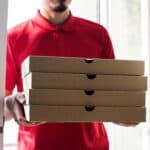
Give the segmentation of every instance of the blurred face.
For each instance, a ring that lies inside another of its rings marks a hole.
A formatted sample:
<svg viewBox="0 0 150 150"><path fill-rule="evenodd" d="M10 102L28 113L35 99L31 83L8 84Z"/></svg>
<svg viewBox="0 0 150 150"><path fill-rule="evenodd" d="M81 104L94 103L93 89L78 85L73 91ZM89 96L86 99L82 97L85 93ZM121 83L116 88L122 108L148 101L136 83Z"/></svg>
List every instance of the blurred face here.
<svg viewBox="0 0 150 150"><path fill-rule="evenodd" d="M44 0L45 6L49 8L55 12L63 12L67 9L69 4L70 4L71 0Z"/></svg>

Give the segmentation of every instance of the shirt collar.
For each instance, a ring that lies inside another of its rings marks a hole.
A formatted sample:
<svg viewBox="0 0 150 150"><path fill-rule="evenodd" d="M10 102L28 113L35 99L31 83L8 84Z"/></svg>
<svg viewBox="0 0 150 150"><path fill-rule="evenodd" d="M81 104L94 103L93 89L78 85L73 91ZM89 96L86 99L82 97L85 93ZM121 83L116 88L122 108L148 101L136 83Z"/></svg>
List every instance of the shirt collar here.
<svg viewBox="0 0 150 150"><path fill-rule="evenodd" d="M59 30L68 31L72 31L72 26L74 23L74 16L73 18L71 11L68 18L62 25L56 26L51 23L45 18L41 15L40 10L38 10L36 15L32 20L32 21L41 27L47 30L54 31Z"/></svg>

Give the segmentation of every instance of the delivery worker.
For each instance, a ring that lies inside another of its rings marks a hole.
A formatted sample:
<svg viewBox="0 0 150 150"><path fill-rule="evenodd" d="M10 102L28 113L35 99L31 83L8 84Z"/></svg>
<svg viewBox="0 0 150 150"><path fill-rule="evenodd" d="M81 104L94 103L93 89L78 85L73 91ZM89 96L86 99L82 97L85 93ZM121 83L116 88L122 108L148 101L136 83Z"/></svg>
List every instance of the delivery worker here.
<svg viewBox="0 0 150 150"><path fill-rule="evenodd" d="M37 12L36 16L31 19L24 22L16 26L9 30L8 35L7 43L6 78L6 93L7 97L5 99L5 119L9 120L13 117L20 126L19 129L18 142L17 146L18 150L109 150L109 144L108 139L103 123L94 122L92 123L53 123L45 122L34 124L25 120L22 108L25 98L22 94L18 94L14 96L11 95L16 84L17 86L18 92L23 92L23 87L21 75L21 65L24 60L30 55L74 57L97 58L114 58L114 53L111 41L107 31L103 26L84 19L73 16L71 12L68 7L72 0L43 0L42 7Z"/></svg>

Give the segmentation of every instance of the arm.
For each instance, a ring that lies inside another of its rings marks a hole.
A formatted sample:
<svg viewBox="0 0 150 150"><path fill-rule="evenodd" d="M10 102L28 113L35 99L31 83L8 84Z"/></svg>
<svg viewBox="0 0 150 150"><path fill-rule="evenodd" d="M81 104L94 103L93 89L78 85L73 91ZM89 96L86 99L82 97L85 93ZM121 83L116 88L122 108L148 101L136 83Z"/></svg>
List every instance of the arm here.
<svg viewBox="0 0 150 150"><path fill-rule="evenodd" d="M15 96L12 96L12 92L17 82L18 74L17 65L14 53L15 47L16 36L10 32L9 34L8 32L7 39L7 45L6 66L6 73L5 90L6 88L5 92L5 96L6 96L4 99L4 116L6 121L10 120L14 117L12 111L13 113L12 108L14 103L15 105Z"/></svg>
<svg viewBox="0 0 150 150"><path fill-rule="evenodd" d="M5 90L4 107L4 115L5 121L6 121L13 119L13 117L18 124L20 120L25 120L23 105L22 105L25 101L25 97L23 94L19 93L15 94L17 95L12 95L13 90L15 86L18 82L20 75L20 68L19 68L15 54L15 49L17 38L16 40L17 35L14 33L10 31L7 37L7 48L6 65L6 75Z"/></svg>
<svg viewBox="0 0 150 150"><path fill-rule="evenodd" d="M136 123L133 122L132 124L131 121L129 124L128 122L124 123L119 123L113 122L114 124L125 127L134 127L138 125L139 123L134 122Z"/></svg>
<svg viewBox="0 0 150 150"><path fill-rule="evenodd" d="M20 62L18 62L16 54L18 54L16 49L17 37L16 33L10 31L7 38L7 48L6 67L6 75L5 90L6 88L5 95L6 96L4 99L4 117L6 121L13 119L19 124L25 125L28 126L37 124L37 122L30 122L25 119L24 109L23 105L25 102L25 97L23 93L22 94L23 90L21 76L21 67ZM12 95L13 90L15 86L16 85L17 85L18 91L18 93L14 95ZM39 125L39 122L38 123Z"/></svg>

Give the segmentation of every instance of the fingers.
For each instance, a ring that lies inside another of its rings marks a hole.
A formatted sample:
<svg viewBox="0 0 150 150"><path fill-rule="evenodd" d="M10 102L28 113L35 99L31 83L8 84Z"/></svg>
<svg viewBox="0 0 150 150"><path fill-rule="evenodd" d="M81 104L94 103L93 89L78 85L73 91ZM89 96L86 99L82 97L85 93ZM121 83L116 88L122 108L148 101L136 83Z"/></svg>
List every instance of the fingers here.
<svg viewBox="0 0 150 150"><path fill-rule="evenodd" d="M27 121L25 118L21 118L17 120L15 120L19 125L28 126L32 126L36 124L37 123Z"/></svg>
<svg viewBox="0 0 150 150"><path fill-rule="evenodd" d="M130 122L122 123L118 123L114 122L115 124L126 127L134 127L138 125L140 124L136 122Z"/></svg>
<svg viewBox="0 0 150 150"><path fill-rule="evenodd" d="M31 127L29 126L36 126L39 125L47 123L45 122L35 122L37 121L33 122L28 121L24 118L20 119L15 121L20 125L27 126Z"/></svg>
<svg viewBox="0 0 150 150"><path fill-rule="evenodd" d="M120 123L120 125L127 127L134 127L138 125L140 123Z"/></svg>
<svg viewBox="0 0 150 150"><path fill-rule="evenodd" d="M16 105L14 107L15 121L20 125L28 126L32 126L39 125L44 123L46 122L33 122L27 121L25 117L23 105L21 104L17 101L16 100Z"/></svg>

